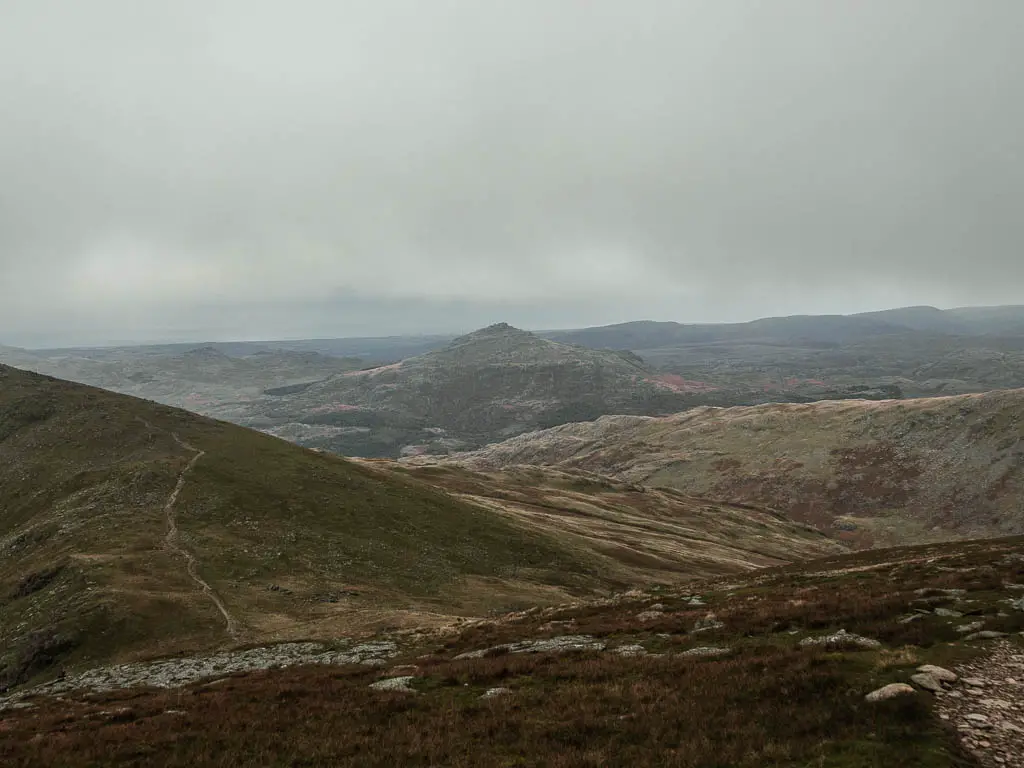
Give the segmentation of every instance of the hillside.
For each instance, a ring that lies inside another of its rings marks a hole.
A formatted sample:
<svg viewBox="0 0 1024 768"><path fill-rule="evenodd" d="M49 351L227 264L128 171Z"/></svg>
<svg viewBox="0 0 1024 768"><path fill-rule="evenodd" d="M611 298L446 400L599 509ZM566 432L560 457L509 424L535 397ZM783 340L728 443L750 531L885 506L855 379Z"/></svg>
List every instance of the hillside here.
<svg viewBox="0 0 1024 768"><path fill-rule="evenodd" d="M248 423L307 445L350 455L381 457L473 447L526 431L612 413L667 413L700 404L721 403L728 393L710 392L674 377L663 377L628 352L597 350L557 343L500 323L456 339L442 349L386 366L339 375L306 387L268 390L270 398L253 409L260 413Z"/></svg>
<svg viewBox="0 0 1024 768"><path fill-rule="evenodd" d="M99 661L289 638L334 637L384 627L416 626L622 587L649 580L679 580L711 572L729 573L787 559L786 535L800 554L828 552L831 545L792 525L762 522L763 515L724 510L734 531L747 526L731 547L693 544L692 551L660 557L677 535L683 551L700 537L695 520L649 533L650 516L629 521L628 510L617 507L614 535L631 540L631 563L597 533L564 540L554 527L504 514L426 483L406 471L387 471L306 450L269 436L146 401L0 366L0 686L21 682L58 663L82 667ZM680 503L658 514L681 519L695 505ZM763 547L756 542L757 530L772 530L776 540ZM593 493L595 515L604 503Z"/></svg>
<svg viewBox="0 0 1024 768"><path fill-rule="evenodd" d="M974 395L897 401L834 401L805 404L780 404L741 408L701 408L663 418L607 417L525 435L450 459L471 468L491 470L523 463L597 472L631 482L677 488L699 496L769 507L861 546L931 540L950 537L1024 533L1024 389Z"/></svg>
<svg viewBox="0 0 1024 768"><path fill-rule="evenodd" d="M1024 539L1016 538L858 553L669 588L659 587L495 616L454 626L376 637L376 647L390 649L382 667L312 644L295 644L213 657L184 657L98 670L0 698L0 761L7 767L152 765L157 766L287 765L373 767L445 765L457 768L644 766L687 768L864 768L1020 768L1024 754Z"/></svg>
<svg viewBox="0 0 1024 768"><path fill-rule="evenodd" d="M475 472L456 466L419 466L372 459L365 464L383 473L409 475L525 526L547 534L566 545L590 553L603 579L636 584L670 584L684 578L708 577L728 571L773 566L781 562L813 558L846 549L810 527L794 524L780 515L748 506L739 507L694 497L669 489L657 489L613 480L590 473L529 466L491 472Z"/></svg>

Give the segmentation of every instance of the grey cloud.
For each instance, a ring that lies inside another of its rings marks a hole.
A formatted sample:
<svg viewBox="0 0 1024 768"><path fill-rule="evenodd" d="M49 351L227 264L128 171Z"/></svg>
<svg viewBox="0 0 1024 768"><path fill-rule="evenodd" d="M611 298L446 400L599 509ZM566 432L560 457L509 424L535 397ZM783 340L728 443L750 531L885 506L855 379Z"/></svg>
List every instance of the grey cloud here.
<svg viewBox="0 0 1024 768"><path fill-rule="evenodd" d="M790 312L853 311L904 303L1024 303L1022 101L1017 98L1023 6L1015 0L868 0L856 3L620 0L372 0L358 1L180 0L176 2L7 0L0 32L0 339L188 335L290 335L365 332L370 317L380 332L443 331L504 318L535 328L633 319L730 320Z"/></svg>

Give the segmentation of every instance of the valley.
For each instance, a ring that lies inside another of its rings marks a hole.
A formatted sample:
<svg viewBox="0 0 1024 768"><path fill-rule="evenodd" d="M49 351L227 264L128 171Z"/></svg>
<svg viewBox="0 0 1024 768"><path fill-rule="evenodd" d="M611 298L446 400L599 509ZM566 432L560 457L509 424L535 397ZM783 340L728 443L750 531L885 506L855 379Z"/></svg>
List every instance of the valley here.
<svg viewBox="0 0 1024 768"><path fill-rule="evenodd" d="M612 415L664 415L702 406L738 406L854 399L885 400L964 394L1024 387L1024 311L1019 307L973 308L943 311L925 306L847 316L797 316L721 325L638 322L576 330L529 333L501 323L460 337L436 336L183 344L81 349L26 350L0 346L0 363L141 397L268 432L301 445L350 456L391 458L472 450L525 432Z"/></svg>
<svg viewBox="0 0 1024 768"><path fill-rule="evenodd" d="M1024 390L993 386L1019 383L1011 354L992 366L988 349L1012 350L1011 337L951 336L871 318L764 321L739 330L649 326L534 334L501 323L455 338L261 343L49 351L1 349L0 419L0 759L9 765L146 765L258 764L260 753L310 765L507 765L515 754L534 764L585 765L778 766L894 764L920 766L1010 765L1021 746L1013 715L993 703L964 708L958 700L982 689L930 678L930 668L971 680L1024 664ZM984 677L1013 712L1024 700L1002 677ZM253 720L275 722L274 744L251 737ZM705 352L721 358L701 373L690 363ZM389 721L387 745L373 737L383 717Z"/></svg>
<svg viewBox="0 0 1024 768"><path fill-rule="evenodd" d="M4 490L0 527L0 677L6 687L22 683L62 665L86 665L182 650L214 649L233 644L330 637L390 627L414 627L647 584L736 572L836 550L836 544L812 530L760 512L626 487L568 473L552 473L546 484L512 475L503 481L460 471L435 482L436 471L353 461L304 449L267 435L146 401L7 368L0 368L0 485Z"/></svg>

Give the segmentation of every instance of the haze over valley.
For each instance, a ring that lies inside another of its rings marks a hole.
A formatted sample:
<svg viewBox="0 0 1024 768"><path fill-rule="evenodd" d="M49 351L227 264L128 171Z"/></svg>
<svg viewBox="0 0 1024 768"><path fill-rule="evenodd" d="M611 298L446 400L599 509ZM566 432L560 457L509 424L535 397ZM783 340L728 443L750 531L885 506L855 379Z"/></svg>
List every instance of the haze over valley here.
<svg viewBox="0 0 1024 768"><path fill-rule="evenodd" d="M721 0L432 0L150 0L8 0L0 13L0 766L15 768L347 767L1024 768L1024 109L1018 96L1024 5L1012 0L864 0L854 3Z"/></svg>

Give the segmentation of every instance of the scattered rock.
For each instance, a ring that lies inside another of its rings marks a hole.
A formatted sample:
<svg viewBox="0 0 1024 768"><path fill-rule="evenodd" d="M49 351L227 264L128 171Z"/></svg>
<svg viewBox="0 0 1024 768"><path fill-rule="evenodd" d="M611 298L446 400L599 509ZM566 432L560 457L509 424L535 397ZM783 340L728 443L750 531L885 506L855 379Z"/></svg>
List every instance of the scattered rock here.
<svg viewBox="0 0 1024 768"><path fill-rule="evenodd" d="M1024 765L1024 686L1018 685L1013 671L1019 669L1019 656L1015 647L1003 640L992 645L986 656L959 667L960 681L966 685L968 696L954 698L955 690L944 696L937 697L935 707L940 718L957 723L956 727L965 748L974 755L979 765L984 767L1001 766L1020 768Z"/></svg>
<svg viewBox="0 0 1024 768"><path fill-rule="evenodd" d="M708 613L704 618L697 621L693 628L692 632L697 633L722 628L726 625L717 619L714 613Z"/></svg>
<svg viewBox="0 0 1024 768"><path fill-rule="evenodd" d="M494 687L488 689L480 698L490 698L507 695L511 693L511 689L504 687Z"/></svg>
<svg viewBox="0 0 1024 768"><path fill-rule="evenodd" d="M969 635L964 638L965 641L996 639L1002 638L1007 636L1007 633L990 630L982 630L984 631L975 632Z"/></svg>
<svg viewBox="0 0 1024 768"><path fill-rule="evenodd" d="M956 627L955 631L962 634L974 632L980 630L984 626L984 622L980 621L977 621L961 625Z"/></svg>
<svg viewBox="0 0 1024 768"><path fill-rule="evenodd" d="M911 681L923 689L933 692L939 692L944 690L940 680L931 674L920 672L911 676Z"/></svg>
<svg viewBox="0 0 1024 768"><path fill-rule="evenodd" d="M702 647L697 647L684 651L679 655L686 656L717 656L726 654L730 652L729 647L717 647L706 646Z"/></svg>
<svg viewBox="0 0 1024 768"><path fill-rule="evenodd" d="M173 688L212 678L224 678L237 673L307 664L344 665L350 664L381 665L398 654L398 645L392 641L372 641L337 650L315 642L285 643L236 651L228 651L208 656L186 657L147 662L140 662L97 668L20 693L16 697L31 693L50 695L76 690L107 691L138 687ZM8 707L15 697L0 698L0 711Z"/></svg>
<svg viewBox="0 0 1024 768"><path fill-rule="evenodd" d="M918 667L917 670L920 673L930 674L941 682L946 683L955 683L958 679L958 675L950 670L935 665L927 664Z"/></svg>
<svg viewBox="0 0 1024 768"><path fill-rule="evenodd" d="M409 684L414 678L413 676L400 676L396 677L383 679L370 684L371 689L383 691L393 691L411 693L417 693Z"/></svg>
<svg viewBox="0 0 1024 768"><path fill-rule="evenodd" d="M664 611L667 609L665 605L661 603L655 603L648 607L648 611Z"/></svg>
<svg viewBox="0 0 1024 768"><path fill-rule="evenodd" d="M513 654L520 653L539 653L550 652L559 653L572 651L595 650L601 650L605 649L605 643L587 635L568 635L556 637L517 642L461 653L454 657L456 660L485 657L485 655L507 653Z"/></svg>
<svg viewBox="0 0 1024 768"><path fill-rule="evenodd" d="M899 621L900 624L908 624L923 618L925 614L917 613L900 618Z"/></svg>
<svg viewBox="0 0 1024 768"><path fill-rule="evenodd" d="M804 647L821 645L830 650L838 650L855 648L862 649L877 649L883 647L879 641L847 632L842 628L836 633L824 636L803 638L799 644Z"/></svg>
<svg viewBox="0 0 1024 768"><path fill-rule="evenodd" d="M960 612L955 610L940 607L933 610L934 614L941 617L954 618L960 618L964 615Z"/></svg>
<svg viewBox="0 0 1024 768"><path fill-rule="evenodd" d="M878 702L894 698L903 695L911 694L915 693L914 688L904 683L892 683L875 690L867 694L864 699L868 702Z"/></svg>

